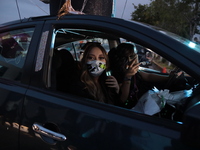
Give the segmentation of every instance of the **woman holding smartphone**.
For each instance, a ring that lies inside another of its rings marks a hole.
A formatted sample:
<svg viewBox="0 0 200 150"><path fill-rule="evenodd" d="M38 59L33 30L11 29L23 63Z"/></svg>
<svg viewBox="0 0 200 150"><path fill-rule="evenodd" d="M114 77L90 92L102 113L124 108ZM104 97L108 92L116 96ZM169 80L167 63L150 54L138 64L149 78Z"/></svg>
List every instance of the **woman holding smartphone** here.
<svg viewBox="0 0 200 150"><path fill-rule="evenodd" d="M80 79L81 81L79 85L81 85L81 90L79 90L79 92L81 91L81 95L85 97L93 99L100 102L118 105L119 101L118 100L119 86L117 81L114 76L107 76L106 73L109 67L109 62L108 57L105 50L100 44L100 43L91 42L85 47L83 57L81 60L81 72Z"/></svg>
<svg viewBox="0 0 200 150"><path fill-rule="evenodd" d="M110 63L110 67L112 71L113 76L116 77L120 87L120 99L123 104L124 104L123 107L127 108L131 108L135 106L138 100L148 89L144 89L142 86L142 81L153 82L167 81L169 76L164 76L148 73L143 72L138 70L139 68L140 63L138 61L138 57L136 53L134 51L134 45L129 43L121 43L115 48L110 51L108 55L109 57Z"/></svg>

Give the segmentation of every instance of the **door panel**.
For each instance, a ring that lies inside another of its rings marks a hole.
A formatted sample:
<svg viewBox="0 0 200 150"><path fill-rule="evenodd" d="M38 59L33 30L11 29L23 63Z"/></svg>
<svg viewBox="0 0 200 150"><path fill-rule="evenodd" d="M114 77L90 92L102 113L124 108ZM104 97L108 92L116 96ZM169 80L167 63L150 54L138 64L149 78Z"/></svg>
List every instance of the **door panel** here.
<svg viewBox="0 0 200 150"><path fill-rule="evenodd" d="M24 94L26 90L26 88L21 88L20 86L8 84L0 82L0 93L1 97L0 102L0 134L0 149L17 149L18 147L18 137L20 122L20 120L22 105L24 97Z"/></svg>
<svg viewBox="0 0 200 150"><path fill-rule="evenodd" d="M156 125L148 122L145 118L150 116L141 115L131 111L104 104L103 104L79 97L68 95L61 97L57 94L53 94L49 92L43 92L30 89L27 93L26 99L25 99L22 125L27 128L26 132L22 132L21 139L21 149L36 149L40 148L45 149L79 149L129 149L163 149L167 148L172 149L176 147L182 147L179 142L179 131L164 128L160 124ZM32 125L35 123L39 124L49 130L56 132L65 136L67 140L59 141L55 140L43 135L34 132ZM139 117L142 119L135 119ZM153 121L155 118L151 117Z"/></svg>
<svg viewBox="0 0 200 150"><path fill-rule="evenodd" d="M0 33L0 134L0 149L18 149L19 145L18 137L19 137L20 120L22 107L23 102L25 93L28 85L22 84L23 78L23 70L26 58L26 55L28 51L34 29L35 28L19 28L21 29L12 30ZM26 76L27 80L30 77Z"/></svg>

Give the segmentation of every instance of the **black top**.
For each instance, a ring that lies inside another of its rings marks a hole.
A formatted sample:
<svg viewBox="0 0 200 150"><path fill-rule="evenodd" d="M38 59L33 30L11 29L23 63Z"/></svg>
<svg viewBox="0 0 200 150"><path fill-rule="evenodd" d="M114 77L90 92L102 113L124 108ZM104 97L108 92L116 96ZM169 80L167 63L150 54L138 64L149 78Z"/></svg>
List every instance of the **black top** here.
<svg viewBox="0 0 200 150"><path fill-rule="evenodd" d="M142 95L149 90L153 88L153 84L151 84L147 82L145 82L142 78L140 74L140 72L137 72L131 79L131 81L129 95L126 101L122 106L123 107L130 109L135 106ZM120 74L122 73L113 72L112 71L113 77L114 75L117 80L119 84L123 82L124 80L124 75Z"/></svg>
<svg viewBox="0 0 200 150"><path fill-rule="evenodd" d="M119 96L115 91L114 89L110 88L105 85L105 81L106 77L105 72L104 72L99 79L100 85L104 94L105 98L105 103L112 104L119 106L120 106L120 103ZM70 87L71 87L69 92L73 94L81 96L87 98L95 100L95 99L90 93L83 82L82 82L79 77L79 79L75 80L77 81L73 83Z"/></svg>

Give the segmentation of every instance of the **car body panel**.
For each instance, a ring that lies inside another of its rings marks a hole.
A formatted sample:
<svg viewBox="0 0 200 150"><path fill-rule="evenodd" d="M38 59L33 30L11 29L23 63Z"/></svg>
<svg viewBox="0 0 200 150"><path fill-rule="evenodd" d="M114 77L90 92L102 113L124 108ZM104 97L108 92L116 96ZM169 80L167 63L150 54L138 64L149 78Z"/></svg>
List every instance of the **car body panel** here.
<svg viewBox="0 0 200 150"><path fill-rule="evenodd" d="M6 133L5 141L6 143L11 136L13 143L6 149L28 149L32 150L37 149L90 149L94 150L105 149L142 149L146 150L153 149L178 149L189 150L197 148L185 144L182 140L183 126L184 122L177 122L157 117L150 116L115 106L101 103L71 94L58 92L52 87L50 78L52 57L54 48L55 32L60 27L80 29L98 30L103 32L132 40L149 48L176 64L186 71L197 80L199 81L200 77L200 53L169 37L146 25L135 22L131 22L120 19L99 16L81 15L67 15L59 20L55 17L42 17L32 18L18 24L5 24L5 26L0 28L0 32L25 27L34 26L35 30L24 67L23 78L21 85L0 79L0 91L4 97L1 101L1 108L0 120L2 125L0 125L2 132ZM63 141L57 141L43 135L39 134L33 130L33 125L36 123L51 131L59 133L67 138ZM14 124L17 128L8 129L5 123L6 118L10 124ZM12 102L16 104L11 107L10 111L6 110L6 105ZM6 148L7 143L0 148ZM7 129L10 133L6 134ZM5 142L1 140L1 143Z"/></svg>
<svg viewBox="0 0 200 150"><path fill-rule="evenodd" d="M0 122L1 138L0 143L1 145L1 149L13 149L18 148L19 144L18 146L19 138L18 140L19 135L20 121L21 116L21 112L23 104L24 96L26 91L26 87L24 87L19 84L15 84L8 81L2 81L1 79L0 90L1 99L0 108Z"/></svg>
<svg viewBox="0 0 200 150"><path fill-rule="evenodd" d="M1 62L1 66L7 66L8 69L5 72L3 76L1 76L0 87L0 94L1 98L0 102L0 106L1 114L0 112L1 126L0 124L1 132L1 149L14 149L19 148L19 132L21 117L21 112L23 107L24 97L28 87L28 83L30 82L30 72L34 57L32 57L35 52L36 48L31 48L32 46L30 45L30 49L25 62L22 70L24 70L22 74L21 73L21 77L20 81L14 81L14 77L15 79L21 71L19 68L14 66L13 64L18 64L18 62L15 62L8 60L4 62ZM41 29L42 28L40 24L41 23L35 23L33 24L20 24L16 25L16 24L9 26L4 27L1 31L1 33L4 32L15 30L19 30L25 28L34 28L35 26L35 32L37 35L37 29ZM36 38L37 40L37 36L33 35L32 39L35 41ZM12 76L13 80L9 80ZM35 43L33 42L30 44L34 44ZM21 63L20 61L19 64Z"/></svg>
<svg viewBox="0 0 200 150"><path fill-rule="evenodd" d="M118 108L113 109L113 108L104 104L101 104L85 99L68 95L61 97L57 94L57 95L52 94L48 91L45 95L45 91L41 92L42 91L28 90L25 102L25 106L24 117L22 124L30 129L32 124L36 122L42 125L49 124L55 124L58 128L59 133L61 133L67 137L66 141L60 142L56 142L56 146L47 145L46 149L51 148L65 149L70 146L76 147L78 149L111 149L124 148L129 149L133 148L142 147L145 149L155 148L164 149L164 147L168 147L173 148L174 146L170 141L177 141L180 137L180 125L176 124L173 128L173 125L163 120L157 123L157 119L151 118L151 119L146 116L142 114L138 116L134 112L128 114L125 110ZM28 147L44 147L42 142L40 146L38 141L36 146L35 141L42 137L35 135L37 134L32 133L31 137L30 134L25 137L26 141L25 143L29 143ZM144 145L135 141L140 140L146 144ZM156 143L158 139L160 140L158 146ZM22 136L26 134L22 132ZM172 128L169 129L170 124ZM144 137L148 135L148 138ZM152 142L155 143L152 146ZM27 147L23 147L24 149Z"/></svg>

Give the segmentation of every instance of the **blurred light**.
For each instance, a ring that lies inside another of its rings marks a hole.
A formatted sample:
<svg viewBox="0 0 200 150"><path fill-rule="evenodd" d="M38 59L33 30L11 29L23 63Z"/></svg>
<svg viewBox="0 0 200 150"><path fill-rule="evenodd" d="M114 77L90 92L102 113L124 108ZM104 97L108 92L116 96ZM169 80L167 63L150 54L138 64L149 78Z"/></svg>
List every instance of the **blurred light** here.
<svg viewBox="0 0 200 150"><path fill-rule="evenodd" d="M192 42L189 42L188 46L192 48L195 48L196 44Z"/></svg>
<svg viewBox="0 0 200 150"><path fill-rule="evenodd" d="M193 92L192 88L190 90L186 90L184 91L185 93L186 98L187 97L191 97L191 96Z"/></svg>
<svg viewBox="0 0 200 150"><path fill-rule="evenodd" d="M183 124L183 122L178 122L180 121L176 122L179 124Z"/></svg>

